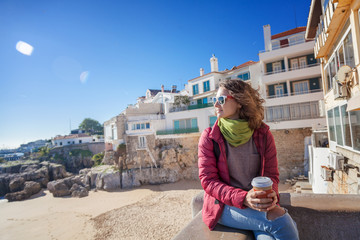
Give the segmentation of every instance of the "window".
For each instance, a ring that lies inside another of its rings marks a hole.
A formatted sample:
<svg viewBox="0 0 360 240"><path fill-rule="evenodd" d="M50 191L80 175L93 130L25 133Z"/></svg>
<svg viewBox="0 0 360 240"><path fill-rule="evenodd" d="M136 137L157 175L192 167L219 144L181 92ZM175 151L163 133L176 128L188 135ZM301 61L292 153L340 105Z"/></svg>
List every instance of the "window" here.
<svg viewBox="0 0 360 240"><path fill-rule="evenodd" d="M327 93L332 87L332 80L330 72L330 65L327 65L324 69L325 81Z"/></svg>
<svg viewBox="0 0 360 240"><path fill-rule="evenodd" d="M285 121L292 120L306 119L317 118L320 116L318 108L319 106L317 101L312 101L314 102L309 102L293 104L283 105L271 107L266 107L265 111L266 119L267 122Z"/></svg>
<svg viewBox="0 0 360 240"><path fill-rule="evenodd" d="M291 65L291 69L294 70L298 69L299 68L298 59L291 59L290 61Z"/></svg>
<svg viewBox="0 0 360 240"><path fill-rule="evenodd" d="M145 129L145 124L143 122L141 125L141 129Z"/></svg>
<svg viewBox="0 0 360 240"><path fill-rule="evenodd" d="M351 145L351 138L350 129L349 116L346 111L347 104L341 106L341 108L342 126L344 133L344 141L345 139L344 145L349 147L353 147Z"/></svg>
<svg viewBox="0 0 360 240"><path fill-rule="evenodd" d="M335 107L337 108L334 108L334 116L335 124L336 140L337 144L342 145L343 145L343 141L342 136L343 136L341 127L340 118L340 114L339 107Z"/></svg>
<svg viewBox="0 0 360 240"><path fill-rule="evenodd" d="M79 144L83 143L82 142L82 140L79 140Z"/></svg>
<svg viewBox="0 0 360 240"><path fill-rule="evenodd" d="M137 130L141 129L141 125L140 124L136 124L136 128Z"/></svg>
<svg viewBox="0 0 360 240"><path fill-rule="evenodd" d="M289 38L289 44L290 46L298 44L304 42L304 35L300 34L302 35L297 35Z"/></svg>
<svg viewBox="0 0 360 240"><path fill-rule="evenodd" d="M150 123L146 123L146 129L149 129L150 127Z"/></svg>
<svg viewBox="0 0 360 240"><path fill-rule="evenodd" d="M345 64L351 66L349 67L354 67L355 65L354 58L354 54L352 38L351 31L350 31L346 37L344 41L345 59Z"/></svg>
<svg viewBox="0 0 360 240"><path fill-rule="evenodd" d="M272 66L273 68L273 72L276 73L281 72L281 62L275 62L271 65L274 65Z"/></svg>
<svg viewBox="0 0 360 240"><path fill-rule="evenodd" d="M293 84L294 94L297 95L302 94L309 93L309 82L307 81L302 81L300 82L294 82Z"/></svg>
<svg viewBox="0 0 360 240"><path fill-rule="evenodd" d="M242 80L245 81L249 80L250 78L250 72L244 72L246 73L239 74L237 77Z"/></svg>
<svg viewBox="0 0 360 240"><path fill-rule="evenodd" d="M284 90L283 85L279 85L275 86L275 91L276 97L283 97L284 95Z"/></svg>
<svg viewBox="0 0 360 240"><path fill-rule="evenodd" d="M333 110L331 109L330 111L329 109L327 113L328 117L328 122L329 130L330 140L332 141L336 141L335 134L335 128L334 121Z"/></svg>
<svg viewBox="0 0 360 240"><path fill-rule="evenodd" d="M300 59L299 57L299 62L300 68L305 68L307 64L307 62L306 57L301 57Z"/></svg>
<svg viewBox="0 0 360 240"><path fill-rule="evenodd" d="M353 148L356 150L360 151L360 111L349 112L350 118L351 132L353 143Z"/></svg>
<svg viewBox="0 0 360 240"><path fill-rule="evenodd" d="M191 119L186 119L174 120L174 129L186 129L197 128L197 118L193 118Z"/></svg>
<svg viewBox="0 0 360 240"><path fill-rule="evenodd" d="M215 116L210 116L209 119L209 126L212 127L215 123L217 119L217 117Z"/></svg>
<svg viewBox="0 0 360 240"><path fill-rule="evenodd" d="M132 124L132 128L130 129L135 130L136 128L136 124Z"/></svg>
<svg viewBox="0 0 360 240"><path fill-rule="evenodd" d="M146 137L144 136L139 136L139 148L146 148Z"/></svg>
<svg viewBox="0 0 360 240"><path fill-rule="evenodd" d="M193 95L197 95L199 92L198 88L198 84L194 84L196 85L193 85Z"/></svg>
<svg viewBox="0 0 360 240"><path fill-rule="evenodd" d="M203 98L202 100L203 104L207 104L208 103L208 99L207 98Z"/></svg>
<svg viewBox="0 0 360 240"><path fill-rule="evenodd" d="M60 142L60 146L62 146L62 142Z"/></svg>
<svg viewBox="0 0 360 240"><path fill-rule="evenodd" d="M342 44L336 53L337 55L337 65L338 69L345 64L344 53L343 46Z"/></svg>
<svg viewBox="0 0 360 240"><path fill-rule="evenodd" d="M280 44L279 40L273 40L272 43L272 48L273 50L278 49L280 48Z"/></svg>
<svg viewBox="0 0 360 240"><path fill-rule="evenodd" d="M339 106L329 110L327 113L329 130L330 140L337 143L339 145L351 148L355 150L360 151L360 111L346 112L347 104Z"/></svg>
<svg viewBox="0 0 360 240"><path fill-rule="evenodd" d="M209 81L205 81L203 84L204 93L205 92L210 91Z"/></svg>

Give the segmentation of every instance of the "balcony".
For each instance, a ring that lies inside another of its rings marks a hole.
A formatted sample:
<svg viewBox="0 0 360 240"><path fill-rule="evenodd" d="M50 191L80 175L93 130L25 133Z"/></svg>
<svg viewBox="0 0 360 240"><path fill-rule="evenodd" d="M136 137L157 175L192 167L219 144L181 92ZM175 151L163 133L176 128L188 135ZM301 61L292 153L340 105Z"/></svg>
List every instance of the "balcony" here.
<svg viewBox="0 0 360 240"><path fill-rule="evenodd" d="M164 135L177 134L181 134L194 133L199 132L199 128L197 126L196 128L192 128L178 129L164 130L160 130L156 132L156 135Z"/></svg>
<svg viewBox="0 0 360 240"><path fill-rule="evenodd" d="M183 111L194 110L204 108L213 107L213 103L208 103L206 104L201 104L185 106L179 107L175 107L171 108L169 112L176 112Z"/></svg>
<svg viewBox="0 0 360 240"><path fill-rule="evenodd" d="M261 52L259 53L259 57L260 61L267 62L275 61L279 59L281 59L285 56L294 56L298 55L299 56L303 54L306 54L313 50L314 46L314 41L303 40L298 42L296 43L298 44L292 44L294 43L289 44L284 47L277 48L272 50L272 51Z"/></svg>
<svg viewBox="0 0 360 240"><path fill-rule="evenodd" d="M297 68L289 68L288 70L284 69L282 70L269 72L264 74L263 79L263 83L268 84L274 83L281 82L292 79L303 79L309 77L319 76L321 74L320 63L316 63L314 64L310 64Z"/></svg>
<svg viewBox="0 0 360 240"><path fill-rule="evenodd" d="M342 29L346 22L346 18L350 10L349 5L350 7L351 0L346 0L340 1L340 0L336 3L333 3L333 1L329 1L326 7L326 10L324 16L320 16L320 21L319 21L316 33L315 42L314 52L316 58L321 58L326 56L333 46L336 40L339 33L338 29Z"/></svg>
<svg viewBox="0 0 360 240"><path fill-rule="evenodd" d="M316 89L312 90L308 90L308 91L286 94L281 95L283 96L274 95L268 96L266 98L265 106L268 107L281 105L284 103L292 104L311 101L317 101L321 99L323 99L323 90L321 89Z"/></svg>
<svg viewBox="0 0 360 240"><path fill-rule="evenodd" d="M315 102L309 102L292 104L282 105L270 107L266 107L265 112L265 121L268 122L276 122L285 121L300 120L320 118L320 114L318 101L313 101Z"/></svg>

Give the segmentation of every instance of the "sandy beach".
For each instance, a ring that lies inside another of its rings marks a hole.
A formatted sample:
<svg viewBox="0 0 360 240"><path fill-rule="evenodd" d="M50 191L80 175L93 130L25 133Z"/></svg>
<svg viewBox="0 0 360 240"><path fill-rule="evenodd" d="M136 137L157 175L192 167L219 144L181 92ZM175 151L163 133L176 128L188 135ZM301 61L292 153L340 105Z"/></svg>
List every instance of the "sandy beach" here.
<svg viewBox="0 0 360 240"><path fill-rule="evenodd" d="M86 240L90 239L103 240L121 239L126 240L138 240L145 239L168 240L177 234L192 218L190 204L193 196L203 190L199 181L188 181L183 180L176 183L157 185L149 185L134 189L116 191L112 192L100 191L90 191L88 197L80 198L73 198L69 197L55 198L46 189L26 201L12 202L0 201L0 240L30 239L47 240L64 240L73 239ZM289 190L289 185L279 184L279 190L283 192Z"/></svg>
<svg viewBox="0 0 360 240"><path fill-rule="evenodd" d="M29 239L59 240L78 239L170 239L191 220L191 210L190 205L192 197L201 191L200 181L181 181L173 184L149 185L134 189L110 192L102 191L90 191L88 197L80 198L73 198L69 197L55 198L46 189L28 200L17 202L0 201L0 240Z"/></svg>

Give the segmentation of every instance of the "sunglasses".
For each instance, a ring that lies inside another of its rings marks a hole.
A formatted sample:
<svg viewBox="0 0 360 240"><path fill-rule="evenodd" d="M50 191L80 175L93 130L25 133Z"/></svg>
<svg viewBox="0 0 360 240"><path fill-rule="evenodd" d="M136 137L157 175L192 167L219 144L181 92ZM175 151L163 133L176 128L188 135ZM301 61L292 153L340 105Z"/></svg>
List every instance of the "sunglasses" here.
<svg viewBox="0 0 360 240"><path fill-rule="evenodd" d="M235 98L229 95L227 96L219 96L218 98L214 97L213 100L213 104L215 105L217 101L220 105L224 105L225 104L225 100L228 99L233 99Z"/></svg>

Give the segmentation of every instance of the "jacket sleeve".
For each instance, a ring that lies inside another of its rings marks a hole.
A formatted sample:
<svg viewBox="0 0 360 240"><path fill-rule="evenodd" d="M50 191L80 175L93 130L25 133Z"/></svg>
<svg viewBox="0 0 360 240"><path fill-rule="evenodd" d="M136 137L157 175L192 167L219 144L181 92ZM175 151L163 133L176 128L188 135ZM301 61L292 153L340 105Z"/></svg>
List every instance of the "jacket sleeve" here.
<svg viewBox="0 0 360 240"><path fill-rule="evenodd" d="M265 151L264 158L265 156L264 171L264 176L269 177L273 182L273 190L277 193L278 201L279 199L278 187L279 179L279 173L278 166L277 153L274 138L270 130L268 130L265 136L266 141L265 142L266 146L265 147Z"/></svg>
<svg viewBox="0 0 360 240"><path fill-rule="evenodd" d="M199 176L202 186L206 193L223 203L230 206L234 206L242 209L247 207L243 203L247 193L248 192L241 189L230 186L222 181L221 180L219 174L219 170L217 167L217 161L213 149L213 143L209 136L210 128L207 128L202 134L199 141L198 150L198 158ZM223 162L219 164L226 164Z"/></svg>

